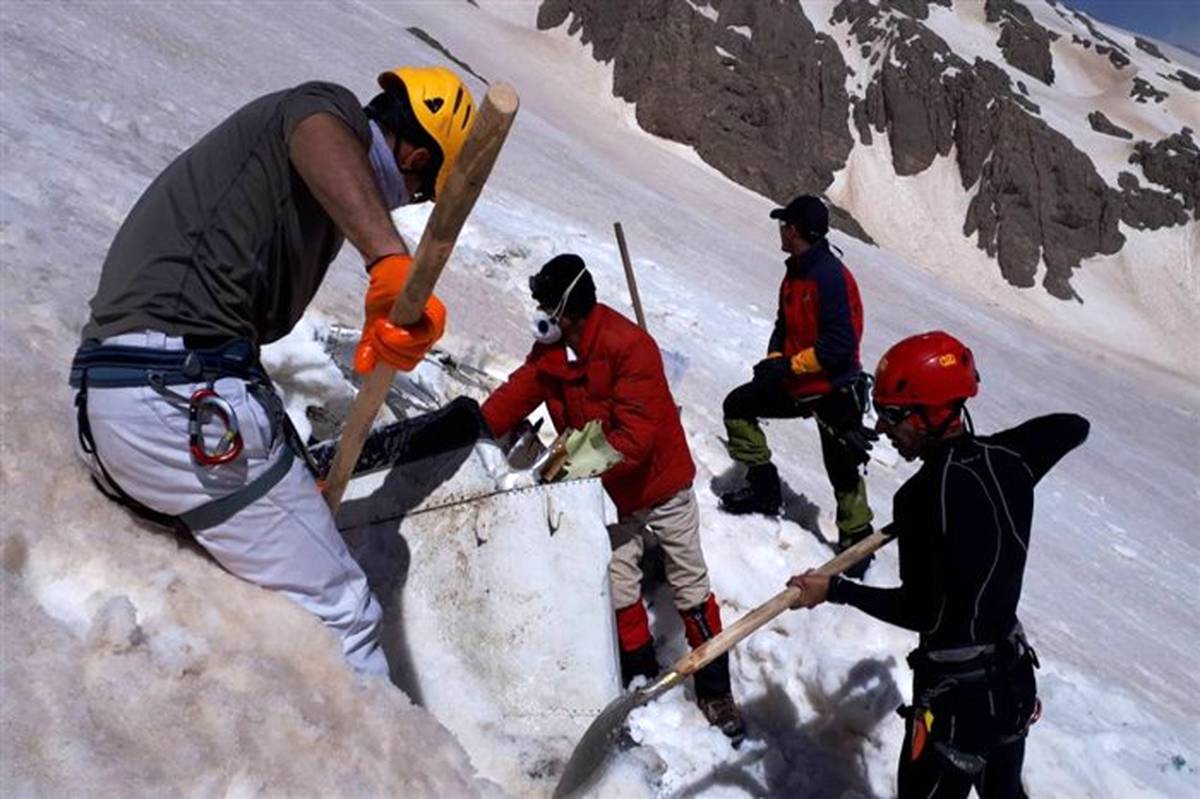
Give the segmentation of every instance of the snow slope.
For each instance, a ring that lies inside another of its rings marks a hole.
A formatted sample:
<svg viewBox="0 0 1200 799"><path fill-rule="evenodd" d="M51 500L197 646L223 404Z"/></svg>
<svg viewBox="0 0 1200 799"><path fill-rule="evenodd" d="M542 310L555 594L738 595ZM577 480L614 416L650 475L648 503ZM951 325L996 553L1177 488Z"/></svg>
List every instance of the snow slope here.
<svg viewBox="0 0 1200 799"><path fill-rule="evenodd" d="M0 780L7 794L403 795L546 794L567 751L546 747L547 770L493 785L436 721L387 685L356 681L341 666L333 642L314 621L282 599L237 582L194 551L143 529L96 494L72 459L72 398L64 377L107 244L140 191L173 156L237 106L260 93L316 77L342 82L366 99L378 69L407 61L442 63L443 57L404 30L419 26L484 77L513 82L523 101L513 134L439 288L451 311L449 347L499 374L528 348L525 277L552 253L573 249L590 263L605 301L628 307L610 222L624 222L653 334L690 364L675 388L697 463L705 551L727 621L766 599L794 572L827 559L833 508L811 423L773 423L768 430L791 496L787 521L735 520L717 513L713 488L730 482L729 462L720 444L720 399L763 352L781 267L768 201L728 182L683 148L650 138L632 125L629 106L610 98L611 75L563 31L534 31L532 3L339 3L338 5L198 4L6 4L0 11L0 442L2 638ZM998 429L1043 411L1076 410L1093 420L1093 437L1042 485L1022 615L1044 663L1040 678L1048 714L1031 735L1026 776L1032 793L1044 796L1184 796L1200 794L1199 565L1196 541L1200 392L1195 376L1169 373L1138 359L1075 344L1034 312L1024 316L884 251L839 238L863 291L868 317L863 356L869 366L897 337L941 326L975 348L985 380L973 414L982 430ZM841 607L784 616L740 647L733 657L734 687L751 723L751 739L737 752L705 725L682 691L634 714L631 734L644 745L620 755L597 792L606 796L891 796L901 727L891 712L909 691L903 657L914 638ZM331 270L313 309L318 317L357 324L365 279L356 256L348 250ZM888 498L912 468L875 465L867 478L880 522L890 517ZM869 577L877 585L895 581L895 552L884 552ZM416 209L397 217L406 235L419 236L425 213ZM677 628L660 657L681 654ZM674 629L668 612L655 615L664 635ZM1150 336L1131 322L1128 337Z"/></svg>

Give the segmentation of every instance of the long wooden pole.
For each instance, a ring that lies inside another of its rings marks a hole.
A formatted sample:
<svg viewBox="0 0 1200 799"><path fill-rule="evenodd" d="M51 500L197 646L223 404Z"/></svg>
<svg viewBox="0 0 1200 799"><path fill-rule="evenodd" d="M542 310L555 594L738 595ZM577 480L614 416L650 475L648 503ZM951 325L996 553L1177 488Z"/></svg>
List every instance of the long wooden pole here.
<svg viewBox="0 0 1200 799"><path fill-rule="evenodd" d="M514 89L506 84L498 84L489 88L479 112L479 117L445 186L438 198L420 241L409 277L390 314L390 320L397 325L411 324L419 319L449 257L458 236L492 169L519 107L519 98ZM381 362L364 380L352 408L330 468L324 496L332 512L336 513L368 433L392 382L395 370Z"/></svg>
<svg viewBox="0 0 1200 799"><path fill-rule="evenodd" d="M632 301L639 326L644 330L648 332L646 321L637 286L636 280L621 223L615 221L614 229Z"/></svg>

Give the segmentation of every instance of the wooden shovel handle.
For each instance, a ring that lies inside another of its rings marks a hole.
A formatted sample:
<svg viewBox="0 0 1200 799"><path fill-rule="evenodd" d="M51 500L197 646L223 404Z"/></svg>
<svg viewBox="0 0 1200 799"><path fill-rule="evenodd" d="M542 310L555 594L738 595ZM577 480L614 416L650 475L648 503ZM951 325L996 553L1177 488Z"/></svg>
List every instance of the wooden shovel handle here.
<svg viewBox="0 0 1200 799"><path fill-rule="evenodd" d="M519 99L514 89L506 84L498 84L489 88L479 112L479 117L435 205L419 244L407 282L394 304L389 317L396 325L411 324L419 319L449 257L457 238L489 175L518 110ZM324 494L331 511L336 513L370 428L388 392L396 370L381 362L364 380L353 405L331 465Z"/></svg>
<svg viewBox="0 0 1200 799"><path fill-rule="evenodd" d="M761 605L752 610L714 637L690 652L675 663L669 671L678 674L680 679L692 674L731 648L790 607L801 595L798 589L788 587ZM893 537L885 527L847 549L816 569L816 573L825 576L833 576L854 565L890 541Z"/></svg>

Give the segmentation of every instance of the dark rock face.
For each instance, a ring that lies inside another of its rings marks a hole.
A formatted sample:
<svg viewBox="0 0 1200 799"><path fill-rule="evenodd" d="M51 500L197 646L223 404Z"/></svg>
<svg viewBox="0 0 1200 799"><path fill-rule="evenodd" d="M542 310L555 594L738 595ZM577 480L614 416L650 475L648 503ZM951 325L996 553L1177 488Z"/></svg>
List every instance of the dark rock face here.
<svg viewBox="0 0 1200 799"><path fill-rule="evenodd" d="M986 21L1000 24L1001 34L997 43L1009 64L1049 85L1054 81L1053 60L1049 45L1059 37L1037 23L1028 8L1014 0L985 0Z"/></svg>
<svg viewBox="0 0 1200 799"><path fill-rule="evenodd" d="M1073 17L1085 26L1096 43L1095 50L1099 55L1107 56L1111 64L1118 69L1122 69L1131 63L1127 52L1119 43L1102 33L1089 18L1079 12L1071 11ZM1085 48L1091 45L1091 41L1084 39L1080 40Z"/></svg>
<svg viewBox="0 0 1200 799"><path fill-rule="evenodd" d="M1187 224L1188 215L1178 200L1170 193L1141 187L1138 178L1129 172L1121 172L1118 178L1122 199L1121 220L1137 230L1154 230L1164 227Z"/></svg>
<svg viewBox="0 0 1200 799"><path fill-rule="evenodd" d="M1134 137L1131 132L1115 124L1101 111L1095 110L1088 115L1088 121L1094 131L1121 138L1132 140Z"/></svg>
<svg viewBox="0 0 1200 799"><path fill-rule="evenodd" d="M951 51L945 41L913 19L891 18L889 33L882 33L874 6L860 0L844 0L834 11L833 22L847 21L863 45L890 36L890 56L884 59L862 102L855 106L855 123L860 133L886 133L892 148L894 169L898 175L915 175L955 149L964 190L979 184L963 226L964 235L976 236L978 246L999 261L1002 274L1012 285L1032 287L1040 259L1048 266L1042 285L1057 298L1071 298L1070 275L1084 257L1118 251L1124 240L1117 228L1120 208L1119 195L1107 187L1084 153L1035 115L1038 107L1013 90L1008 73L983 59L970 64Z"/></svg>
<svg viewBox="0 0 1200 799"><path fill-rule="evenodd" d="M1191 211L1194 219L1200 220L1200 151L1193 137L1193 131L1185 126L1182 131L1153 144L1143 141L1138 143L1128 161L1141 166L1143 173L1149 181L1169 189L1182 198L1182 207Z"/></svg>
<svg viewBox="0 0 1200 799"><path fill-rule="evenodd" d="M1112 47L1097 44L1095 49L1098 54L1103 56L1107 56L1110 62L1118 69L1122 69L1131 63L1130 59L1124 55L1125 51L1119 47Z"/></svg>
<svg viewBox="0 0 1200 799"><path fill-rule="evenodd" d="M797 3L780 4L767 0L727 0L715 3L720 17L714 22L678 0L632 0L617 5L606 0L546 0L539 9L538 26L543 29L557 27L571 17L571 32L582 29L583 42L591 42L597 59L614 64L614 94L637 104L637 120L646 131L694 146L701 157L734 180L782 203L799 192L822 193L845 162L854 143L849 126L849 98L844 87L847 67L835 42L817 33ZM752 42L727 27L751 26ZM732 56L721 58L717 46ZM844 211L834 218L847 220Z"/></svg>
<svg viewBox="0 0 1200 799"><path fill-rule="evenodd" d="M543 0L538 21L542 29L566 24L593 45L596 58L614 64L614 94L637 103L638 122L648 131L692 145L704 159L735 180L781 202L801 191L818 194L827 189L858 139L869 147L876 136L887 136L896 175L916 175L952 152L970 202L964 220L936 220L957 225L999 264L1002 275L1015 286L1032 287L1042 262L1047 268L1041 284L1056 298L1075 297L1069 279L1084 258L1117 252L1124 243L1119 221L1143 230L1176 224L1198 205L1199 154L1188 130L1155 144L1141 142L1133 155L1151 186L1142 187L1130 172L1117 189L1106 184L1087 155L1043 119L1039 108L1001 66L985 60L966 61L925 24L932 4L950 6L952 0L842 0L832 9L831 22L845 25L868 73L852 76L835 42L816 31L797 3L772 0L708 0L704 11L677 0ZM1000 45L1008 63L1048 84L1053 82L1052 35L1016 0L987 0L986 16L1000 31ZM1128 53L1081 15L1055 5L1063 20L1083 22L1092 38L1075 40L1106 55L1117 69L1129 64ZM1130 140L1134 136L1096 110L1088 118L1094 130ZM856 235L867 235L840 209L832 209L836 227ZM749 26L752 36L742 36L729 26ZM847 76L862 87L847 93Z"/></svg>
<svg viewBox="0 0 1200 799"><path fill-rule="evenodd" d="M1200 92L1200 78L1193 75L1182 69L1177 69L1176 72L1162 76L1168 79L1182 84L1188 89L1195 92Z"/></svg>
<svg viewBox="0 0 1200 799"><path fill-rule="evenodd" d="M967 235L978 234L978 245L997 258L1006 279L1016 286L1033 286L1040 255L1048 268L1042 284L1054 296L1065 300L1075 296L1069 282L1072 270L1078 267L1081 259L1095 254L1116 252L1125 242L1117 227L1120 209L1119 196L1105 185L1088 160L1068 139L1009 102L999 102L990 112L987 134L991 139L990 153L977 148L978 165L959 161L966 187L969 174L979 171L980 185L970 204L964 231Z"/></svg>
<svg viewBox="0 0 1200 799"><path fill-rule="evenodd" d="M1167 58L1154 43L1139 37L1135 37L1135 45L1141 50L1161 60L1169 62L1171 60Z"/></svg>
<svg viewBox="0 0 1200 799"><path fill-rule="evenodd" d="M1130 97L1134 98L1136 102L1144 104L1149 100L1159 103L1166 99L1169 95L1168 93L1157 89L1151 84L1145 80L1139 77L1134 77L1132 89L1131 87Z"/></svg>

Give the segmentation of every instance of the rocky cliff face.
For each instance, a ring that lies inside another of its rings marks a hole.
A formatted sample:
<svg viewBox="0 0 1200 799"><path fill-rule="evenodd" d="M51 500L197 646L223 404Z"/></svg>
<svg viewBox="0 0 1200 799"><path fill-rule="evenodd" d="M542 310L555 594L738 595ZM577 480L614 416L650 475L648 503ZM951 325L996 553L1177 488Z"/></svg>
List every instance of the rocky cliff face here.
<svg viewBox="0 0 1200 799"><path fill-rule="evenodd" d="M844 85L846 65L836 44L827 36L819 35L798 4L780 4L762 0L729 0L720 4L720 25L680 0L642 0L617 4L604 0L549 0L541 5L537 25L546 30L570 20L569 33L581 32L583 44L591 44L596 59L614 64L614 95L635 103L637 120L646 131L693 146L701 157L744 186L781 201L793 195L798 186L828 186L855 144L849 130L849 98ZM861 228L842 212L834 217L841 228L865 237ZM753 30L752 40L739 30Z"/></svg>
<svg viewBox="0 0 1200 799"><path fill-rule="evenodd" d="M1125 243L1118 222L1149 230L1185 223L1197 214L1197 150L1188 127L1158 142L1131 142L1128 166L1111 186L1070 136L1055 128L1039 103L1054 98L1056 43L1105 57L1096 69L1109 70L1128 86L1131 102L1160 104L1170 97L1168 80L1189 90L1192 77L1145 39L1127 49L1084 16L1049 0L1041 19L1061 20L1060 31L1050 30L1019 0L985 0L982 13L999 59L958 52L939 35L955 0L842 0L837 3L780 3L769 0L544 0L537 20L542 29L563 26L593 46L595 58L613 65L615 95L636 104L638 122L648 131L694 146L700 156L736 181L781 202L799 192L824 193L855 146L872 146L878 136L887 138L896 175L920 175L940 157L954 156L969 203L964 219L934 221L970 238L997 263L1007 282L1029 288L1038 280L1055 298L1075 298L1070 276L1086 257L1117 252ZM1078 114L1081 129L1133 139L1098 109ZM839 209L834 224L856 235L867 235L850 216L854 209ZM1139 58L1156 64L1154 73L1129 68ZM1045 88L1032 95L1021 75L1035 79Z"/></svg>

